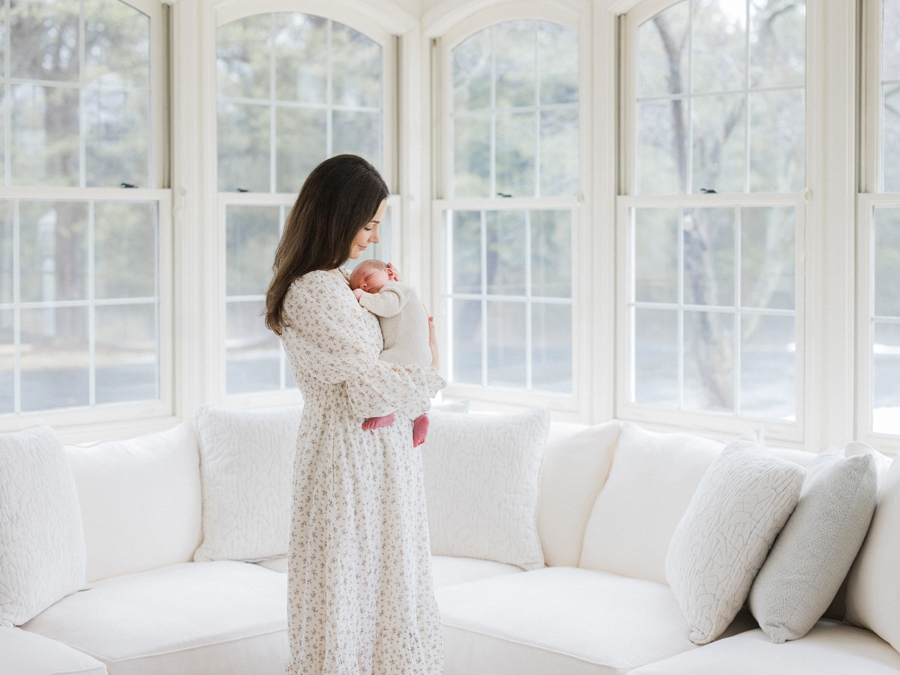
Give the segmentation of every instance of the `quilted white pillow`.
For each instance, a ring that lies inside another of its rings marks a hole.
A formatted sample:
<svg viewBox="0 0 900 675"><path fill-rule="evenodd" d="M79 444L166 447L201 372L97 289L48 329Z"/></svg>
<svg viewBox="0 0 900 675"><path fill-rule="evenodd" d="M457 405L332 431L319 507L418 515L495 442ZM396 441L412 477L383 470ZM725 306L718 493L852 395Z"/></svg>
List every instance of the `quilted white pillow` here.
<svg viewBox="0 0 900 675"><path fill-rule="evenodd" d="M540 476L550 419L547 409L536 409L522 414L488 415L429 413L430 423L428 438L421 447L431 550L433 555L479 558L515 565L527 570L543 567L544 562L537 526Z"/></svg>
<svg viewBox="0 0 900 675"><path fill-rule="evenodd" d="M85 583L85 547L78 498L73 477L61 443L53 430L42 421L34 421L23 432L0 434L0 626L8 628L23 624L63 597L81 589Z"/></svg>
<svg viewBox="0 0 900 675"><path fill-rule="evenodd" d="M203 540L194 555L194 561L229 560L259 561L287 554L291 518L292 472L302 408L296 407L250 411L227 409L206 405L199 408L196 415L197 436L200 443Z"/></svg>
<svg viewBox="0 0 900 675"><path fill-rule="evenodd" d="M774 541L797 503L805 473L803 467L774 456L763 447L762 429L757 429L741 436L727 446L705 474L688 508L673 535L666 559L666 577L691 629L690 640L696 644L706 644L716 639L732 621L746 600L752 583Z"/></svg>

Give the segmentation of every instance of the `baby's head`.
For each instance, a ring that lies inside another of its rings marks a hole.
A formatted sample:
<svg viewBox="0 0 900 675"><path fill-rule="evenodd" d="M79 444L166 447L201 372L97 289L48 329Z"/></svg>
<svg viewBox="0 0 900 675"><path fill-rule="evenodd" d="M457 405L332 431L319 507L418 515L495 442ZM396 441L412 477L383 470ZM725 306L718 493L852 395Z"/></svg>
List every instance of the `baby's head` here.
<svg viewBox="0 0 900 675"><path fill-rule="evenodd" d="M352 290L359 289L368 293L378 293L384 286L384 285L393 279L393 269L383 262L379 260L366 260L359 264L353 271L350 276L350 286Z"/></svg>

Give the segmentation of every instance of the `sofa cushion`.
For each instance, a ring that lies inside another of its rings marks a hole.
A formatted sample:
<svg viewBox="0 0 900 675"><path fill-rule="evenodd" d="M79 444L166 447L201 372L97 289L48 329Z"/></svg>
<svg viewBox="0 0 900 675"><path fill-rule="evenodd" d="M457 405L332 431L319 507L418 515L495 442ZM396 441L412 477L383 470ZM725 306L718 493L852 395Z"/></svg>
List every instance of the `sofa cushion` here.
<svg viewBox="0 0 900 675"><path fill-rule="evenodd" d="M421 447L431 554L475 558L516 565L528 570L543 567L544 562L537 525L541 469L549 424L549 412L545 409L535 409L524 413L496 415L433 413L427 439Z"/></svg>
<svg viewBox="0 0 900 675"><path fill-rule="evenodd" d="M82 588L85 582L85 546L75 482L61 443L53 430L42 421L34 421L22 432L0 434L0 561L0 627L8 628L24 623L61 598Z"/></svg>
<svg viewBox="0 0 900 675"><path fill-rule="evenodd" d="M752 583L776 537L783 527L797 503L805 473L802 467L774 456L762 444L762 429L744 433L725 448L704 476L686 512L673 535L666 560L666 575L673 592L691 628L690 641L702 645L718 638L732 621L746 600Z"/></svg>
<svg viewBox="0 0 900 675"><path fill-rule="evenodd" d="M435 588L464 583L491 577L517 573L522 574L523 570L519 567L493 561L476 559L445 556L431 556L434 584Z"/></svg>
<svg viewBox="0 0 900 675"><path fill-rule="evenodd" d="M25 630L65 643L105 663L110 675L243 675L282 675L288 656L288 641L286 629L286 576L251 564L224 561L207 563L185 563L136 574L109 578L96 582L91 589L68 597L57 603L23 626Z"/></svg>
<svg viewBox="0 0 900 675"><path fill-rule="evenodd" d="M751 588L749 605L760 626L773 641L779 643L803 637L823 615L835 597L858 552L869 526L876 503L877 475L874 458L867 454L845 457L842 451L832 448L817 457L810 466L796 507L771 549Z"/></svg>
<svg viewBox="0 0 900 675"><path fill-rule="evenodd" d="M900 655L888 644L869 631L829 621L821 621L802 639L782 644L775 644L759 629L739 634L692 651L632 671L630 675L794 675L805 673L812 675L896 675L900 670Z"/></svg>
<svg viewBox="0 0 900 675"><path fill-rule="evenodd" d="M191 423L183 423L170 430L123 441L108 441L85 446L65 446L78 491L86 548L86 578L90 582L107 577L133 573L177 563L190 561L201 539L201 497L198 447Z"/></svg>
<svg viewBox="0 0 900 675"><path fill-rule="evenodd" d="M579 566L666 584L665 559L671 537L686 510L701 479L725 444L689 434L648 432L632 423L624 422L608 478L594 505L586 528Z"/></svg>
<svg viewBox="0 0 900 675"><path fill-rule="evenodd" d="M0 633L0 675L107 675L106 666L95 659L59 642L16 628L1 628Z"/></svg>
<svg viewBox="0 0 900 675"><path fill-rule="evenodd" d="M550 567L544 569L486 579L437 589L436 594L444 627L445 675L520 675L562 673L568 675L625 673L636 667L695 648L688 638L689 629L668 586L597 571L568 567Z"/></svg>
<svg viewBox="0 0 900 675"><path fill-rule="evenodd" d="M545 562L552 566L578 566L585 530L595 501L607 479L621 429L621 423L614 420L603 424L588 427L576 424L552 423L547 441L541 478L540 501L538 509L538 526Z"/></svg>
<svg viewBox="0 0 900 675"><path fill-rule="evenodd" d="M203 541L193 556L196 561L225 560L262 560L287 554L290 529L293 469L301 411L299 406L261 410L235 410L203 405L196 412L196 426L200 446L203 507L202 517Z"/></svg>

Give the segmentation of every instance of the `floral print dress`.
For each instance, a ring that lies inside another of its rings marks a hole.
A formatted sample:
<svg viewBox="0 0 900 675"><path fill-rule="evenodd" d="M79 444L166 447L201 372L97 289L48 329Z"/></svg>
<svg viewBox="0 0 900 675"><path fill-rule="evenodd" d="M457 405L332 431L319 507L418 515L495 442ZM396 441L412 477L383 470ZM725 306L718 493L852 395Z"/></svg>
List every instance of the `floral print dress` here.
<svg viewBox="0 0 900 675"><path fill-rule="evenodd" d="M443 668L441 623L434 595L420 453L412 444L412 420L428 410L431 397L446 384L432 367L400 366L378 360L383 341L377 317L358 305L346 280L328 271L315 271L296 279L284 299L283 343L304 402L294 469L293 516L289 549L288 622L291 656L286 672L290 675L441 675ZM395 423L372 431L360 428L364 419L395 413Z"/></svg>

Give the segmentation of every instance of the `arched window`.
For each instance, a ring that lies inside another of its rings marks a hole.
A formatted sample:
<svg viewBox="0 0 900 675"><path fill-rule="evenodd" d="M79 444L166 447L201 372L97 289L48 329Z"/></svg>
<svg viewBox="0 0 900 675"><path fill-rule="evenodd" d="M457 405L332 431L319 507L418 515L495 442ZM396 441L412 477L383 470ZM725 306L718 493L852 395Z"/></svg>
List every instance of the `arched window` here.
<svg viewBox="0 0 900 675"><path fill-rule="evenodd" d="M451 394L481 397L487 389L514 390L572 396L575 392L573 361L573 286L573 237L578 219L580 183L578 31L574 27L540 19L520 19L497 22L479 30L452 34L443 39L445 112L443 198L435 204L443 227L444 274L441 285L446 323Z"/></svg>
<svg viewBox="0 0 900 675"><path fill-rule="evenodd" d="M164 189L165 62L162 5L144 0L6 1L7 19L0 77L3 95L0 150L3 189L0 198L0 413L25 413L72 408L92 408L48 416L57 423L171 414L171 359L169 274L171 269L169 192ZM96 405L130 403L125 409L93 410Z"/></svg>
<svg viewBox="0 0 900 675"><path fill-rule="evenodd" d="M659 4L642 4L626 16L624 94L625 197L619 197L620 236L628 269L620 321L627 326L619 352L628 354L630 367L620 377L619 414L642 419L677 419L686 412L764 419L782 423L782 435L799 438L803 426L796 423L802 412L803 310L802 238L804 233L806 36L805 3L793 0L683 0L657 12ZM648 406L671 409L677 413L648 410Z"/></svg>

